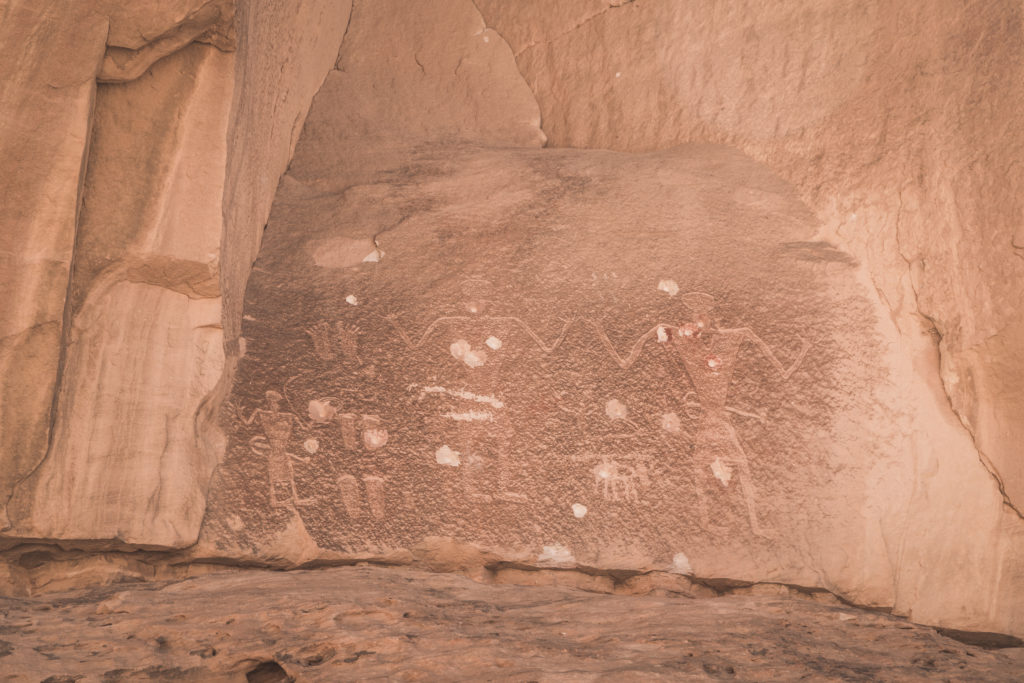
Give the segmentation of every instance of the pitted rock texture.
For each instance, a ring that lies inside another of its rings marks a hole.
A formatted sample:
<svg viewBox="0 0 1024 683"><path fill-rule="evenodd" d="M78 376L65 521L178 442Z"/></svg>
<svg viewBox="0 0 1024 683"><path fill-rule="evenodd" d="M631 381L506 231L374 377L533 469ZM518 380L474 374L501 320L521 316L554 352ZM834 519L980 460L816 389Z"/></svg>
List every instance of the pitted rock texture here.
<svg viewBox="0 0 1024 683"><path fill-rule="evenodd" d="M946 638L933 631L890 616L845 607L770 596L734 596L694 599L671 594L644 596L601 595L569 588L486 586L461 577L392 569L358 567L284 573L251 571L235 572L170 584L137 585L30 600L0 599L4 625L0 638L0 666L7 681L105 680L248 681L435 680L565 681L634 680L999 681L1017 680L1022 659L1016 650L988 651Z"/></svg>
<svg viewBox="0 0 1024 683"><path fill-rule="evenodd" d="M377 179L350 187L332 177L283 184L249 285L243 328L246 348L229 401L229 450L214 479L198 555L271 560L289 546L292 561L345 556L388 556L410 550L429 537L450 537L506 560L608 569L660 569L833 588L862 603L890 604L895 586L874 567L892 562L879 531L859 523L860 510L907 505L911 473L889 445L900 439L910 414L896 402L894 371L881 347L881 329L848 255L814 238L814 222L786 186L764 168L725 148L696 146L648 156L572 151L489 151L443 148L402 156L403 166L380 168Z"/></svg>

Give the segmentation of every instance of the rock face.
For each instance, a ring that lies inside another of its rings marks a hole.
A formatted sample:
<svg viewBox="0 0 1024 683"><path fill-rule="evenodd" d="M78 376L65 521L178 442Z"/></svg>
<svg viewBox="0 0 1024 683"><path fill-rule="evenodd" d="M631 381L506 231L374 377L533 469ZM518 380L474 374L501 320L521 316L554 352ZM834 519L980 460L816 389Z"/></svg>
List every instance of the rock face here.
<svg viewBox="0 0 1024 683"><path fill-rule="evenodd" d="M1010 633L1021 629L1022 527L948 403L931 365L905 352L904 335L873 285L869 268L834 243L789 185L752 160L718 147L693 147L646 156L574 151L490 151L465 144L509 145L540 139L513 124L530 122L528 103L504 107L505 118L481 117L473 104L457 110L416 79L432 79L452 49L470 50L487 35L469 21L457 41L403 44L405 73L394 76L395 93L411 105L400 113L351 96L352 84L376 82L377 61L358 59L366 30L380 41L381 7L357 7L338 67L324 82L279 192L245 307L245 350L231 399L228 454L213 481L206 522L193 558L239 558L287 566L359 556L393 562L430 561L432 543L444 537L491 561L611 570L668 569L711 577L824 587L858 603L890 607L927 623ZM468 120L465 141L451 138L453 110ZM461 78L483 80L485 73L464 59ZM379 134L364 119L367 111L380 119Z"/></svg>
<svg viewBox="0 0 1024 683"><path fill-rule="evenodd" d="M1021 650L989 651L963 644L897 618L841 606L788 599L778 594L688 599L684 590L645 597L594 594L561 587L482 586L464 578L403 570L362 567L285 573L252 571L211 576L196 580L25 600L0 599L5 625L0 652L6 678L11 681L68 680L74 675L103 680L252 681L331 681L382 678L405 680L564 680L570 671L574 680L705 680L721 678L738 681L791 680L898 680L1009 681L1018 676ZM618 585L627 593L632 579Z"/></svg>
<svg viewBox="0 0 1024 683"><path fill-rule="evenodd" d="M322 551L349 554L395 552L433 536L450 536L510 560L616 569L665 569L685 560L696 574L810 584L862 585L857 601L882 604L892 600L892 587L868 570L886 562L880 528L867 534L849 515L870 506L904 507L911 472L890 447L906 429L906 414L893 399L894 371L883 346L876 313L862 292L852 257L814 238L813 220L787 187L764 168L724 148L696 147L646 157L597 152L436 150L405 158L402 168L381 168L378 179L334 194L293 182L282 186L249 287L243 329L246 345L231 395L231 443L212 488L205 533L226 548L262 548L299 519ZM827 560L846 554L868 558L867 566ZM884 471L884 487L864 488Z"/></svg>
<svg viewBox="0 0 1024 683"><path fill-rule="evenodd" d="M571 3L254 1L82 2L67 11L11 0L2 5L0 145L7 166L0 205L0 280L10 301L0 312L0 528L10 585L71 585L61 562L87 576L177 576L152 567L208 560L293 566L363 557L448 570L501 566L581 567L591 573L658 570L727 581L797 583L934 624L1024 634L1024 524L1021 513L1021 249L1020 5L849 8L841 3L677 3L664 0Z"/></svg>
<svg viewBox="0 0 1024 683"><path fill-rule="evenodd" d="M194 543L203 513L207 481L224 447L208 417L218 402L218 384L231 366L242 289L278 177L284 169L311 98L337 54L349 13L342 3L305 3L300 10L272 2L246 3L236 32L229 3L193 1L161 4L77 3L81 15L52 17L40 9L18 6L8 30L40 55L41 67L17 71L37 81L14 82L6 94L19 119L38 119L45 103L47 129L5 138L67 148L49 168L48 185L27 168L15 193L63 208L62 219L28 202L11 204L9 239L17 241L7 253L22 254L17 268L4 269L20 303L3 334L4 389L0 487L7 536L181 547ZM269 39L282 51L269 67L253 45ZM27 159L54 157L52 150L34 152L21 142L10 151ZM74 32L77 47L55 52L52 47ZM305 25L319 26L316 40L306 40ZM46 227L25 227L28 220L44 222ZM53 245L44 249L44 235L52 235Z"/></svg>
<svg viewBox="0 0 1024 683"><path fill-rule="evenodd" d="M509 41L520 69L538 100L550 145L648 152L698 140L729 144L762 161L794 185L822 222L826 239L841 242L865 264L916 363L942 378L943 401L948 401L1018 514L1024 513L1024 361L1017 350L1024 339L1024 316L1018 303L1024 296L1024 190L1024 133L1018 110L1024 95L1024 9L1011 0L976 5L947 2L913 6L891 0L860 7L841 1L809 0L778 5L754 0L679 3L672 0L559 2L482 0L477 3L489 24Z"/></svg>
<svg viewBox="0 0 1024 683"><path fill-rule="evenodd" d="M103 56L106 22L76 4L72 10L30 2L5 3L0 34L0 60L6 73L0 96L0 114L5 125L0 140L0 157L19 171L3 173L0 207L0 285L7 299L0 314L0 527L6 527L6 501L18 481L29 473L47 450L55 387L58 378L67 293L79 203L79 190L90 134L90 118L96 90L95 75ZM63 49L55 53L53 44L60 43Z"/></svg>

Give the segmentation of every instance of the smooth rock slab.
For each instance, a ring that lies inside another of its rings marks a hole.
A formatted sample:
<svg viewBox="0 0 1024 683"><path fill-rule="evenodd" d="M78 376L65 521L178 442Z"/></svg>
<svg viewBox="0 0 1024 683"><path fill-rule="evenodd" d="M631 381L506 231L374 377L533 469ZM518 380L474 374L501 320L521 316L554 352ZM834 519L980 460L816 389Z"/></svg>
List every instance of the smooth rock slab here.
<svg viewBox="0 0 1024 683"><path fill-rule="evenodd" d="M582 565L610 569L669 569L683 573L841 588L863 602L891 601L892 585L880 522L863 523L881 505L897 510L909 492L907 469L895 449L902 416L895 402L881 333L852 257L815 238L812 218L787 187L763 167L723 147L697 146L642 157L608 152L453 149L379 153L359 185L339 175L283 182L249 286L243 325L246 347L229 404L229 449L214 481L199 555L304 561L339 556L395 556L431 537L450 537L504 560L560 566Z"/></svg>
<svg viewBox="0 0 1024 683"><path fill-rule="evenodd" d="M563 587L487 586L461 577L390 568L355 567L299 572L241 571L168 584L149 584L30 600L0 599L5 631L0 636L0 667L6 681L38 681L54 675L108 681L160 680L203 681L285 680L312 681L370 680L629 680L1002 681L1019 679L1020 661L1007 651L985 651L941 636L933 630L881 614L778 597L735 596L702 599L601 595ZM277 673L279 678L256 679L256 672Z"/></svg>

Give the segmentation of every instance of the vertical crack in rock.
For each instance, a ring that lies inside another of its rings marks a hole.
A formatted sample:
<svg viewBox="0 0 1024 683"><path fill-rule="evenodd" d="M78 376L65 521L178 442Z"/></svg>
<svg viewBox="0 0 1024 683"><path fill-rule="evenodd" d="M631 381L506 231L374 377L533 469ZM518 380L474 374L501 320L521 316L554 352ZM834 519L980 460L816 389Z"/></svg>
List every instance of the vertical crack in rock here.
<svg viewBox="0 0 1024 683"><path fill-rule="evenodd" d="M338 53L334 62L334 66L326 72L329 73L333 70L341 71L341 50L343 49L346 39L351 27L353 17L356 11L356 0L351 0L347 22L338 46ZM317 91L311 99L311 105L316 99L322 89L327 77L326 73Z"/></svg>
<svg viewBox="0 0 1024 683"><path fill-rule="evenodd" d="M548 138L544 131L543 113L539 105L536 92L534 91L518 63L518 57L524 50L517 52L513 52L513 62L520 77L533 97L534 101L537 106L537 114L538 118L537 127L542 133L544 138L542 146L547 148L548 142ZM512 53L512 45L510 41L498 31L489 25L486 18L475 0L470 0L470 2L484 24L484 30L491 30L502 40ZM462 59L460 59L454 72L457 76L462 63ZM633 0L626 0L626 2L633 2Z"/></svg>
<svg viewBox="0 0 1024 683"><path fill-rule="evenodd" d="M903 208L903 192L899 190L895 233L898 254L907 263L909 282L914 298L916 313L928 323L936 338L935 345L938 361L939 378L948 406L968 435L981 464L993 479L1001 495L1004 505L1014 512L1020 519L1024 520L1024 512L1014 504L1006 491L1003 480L991 459L985 454L977 440L975 432L962 412L957 409L945 378L942 373L942 368L946 358L943 349L942 343L945 335L938 320L926 312L922 306L918 289L913 276L913 260L904 252L901 229Z"/></svg>
<svg viewBox="0 0 1024 683"><path fill-rule="evenodd" d="M68 268L68 272L62 316L62 327L55 378L48 419L46 448L34 466L11 486L10 492L0 509L0 531L13 526L8 513L9 506L19 488L36 473L48 458L52 449L58 411L60 393L63 383L67 352L71 342L71 324L73 315L72 290L75 275L76 257L79 253L79 225L84 193L84 187L93 135L93 125L96 103L96 86L94 82L90 95L86 133L79 170L74 222L74 234ZM102 64L102 57L91 77L94 81Z"/></svg>

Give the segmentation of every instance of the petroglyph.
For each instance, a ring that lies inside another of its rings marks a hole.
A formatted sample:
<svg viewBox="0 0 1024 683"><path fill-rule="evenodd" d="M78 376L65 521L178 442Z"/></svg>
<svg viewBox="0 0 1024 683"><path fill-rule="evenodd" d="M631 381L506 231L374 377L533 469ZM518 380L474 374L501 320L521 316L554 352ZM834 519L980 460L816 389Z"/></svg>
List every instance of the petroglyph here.
<svg viewBox="0 0 1024 683"><path fill-rule="evenodd" d="M335 321L333 325L325 320L321 320L305 331L312 341L314 352L317 358L323 361L333 361L341 357L344 361L360 363L359 354L359 342L360 330L357 326L340 321Z"/></svg>
<svg viewBox="0 0 1024 683"><path fill-rule="evenodd" d="M756 493L750 472L748 457L729 417L730 413L763 419L759 416L727 406L728 390L740 350L744 343L752 343L768 360L784 380L788 379L804 359L809 348L808 342L799 338L800 348L788 369L783 365L764 341L747 328L721 329L712 317L714 297L700 292L691 292L681 298L693 318L677 329L677 335L662 347L683 370L693 385L696 401L685 398L684 410L699 408L699 421L694 440L693 462L697 473L696 489L700 500L700 516L705 527L709 522L708 503L705 499L706 487L701 484L702 472L708 471L726 488L735 475L739 480L752 531L760 536L763 532L757 514Z"/></svg>
<svg viewBox="0 0 1024 683"><path fill-rule="evenodd" d="M651 485L646 464L641 461L633 465L624 465L606 456L592 468L595 491L600 493L604 499L615 502L622 501L638 502L640 498L640 493Z"/></svg>
<svg viewBox="0 0 1024 683"><path fill-rule="evenodd" d="M463 390L454 390L439 386L427 386L420 389L421 395L432 394L441 394L456 398L482 403L489 405L496 409L501 409L505 407L504 402L499 399L492 396L482 395ZM409 391L415 391L418 386L414 384L409 386Z"/></svg>
<svg viewBox="0 0 1024 683"><path fill-rule="evenodd" d="M266 458L268 466L269 484L269 494L272 507L283 507L310 504L313 500L300 498L296 488L292 461L307 463L308 458L290 453L288 449L297 418L294 414L278 409L283 398L280 393L270 390L265 393L267 407L255 409L247 419L238 416L246 426L251 425L258 419L264 433L262 436L253 436L248 443L253 454Z"/></svg>

